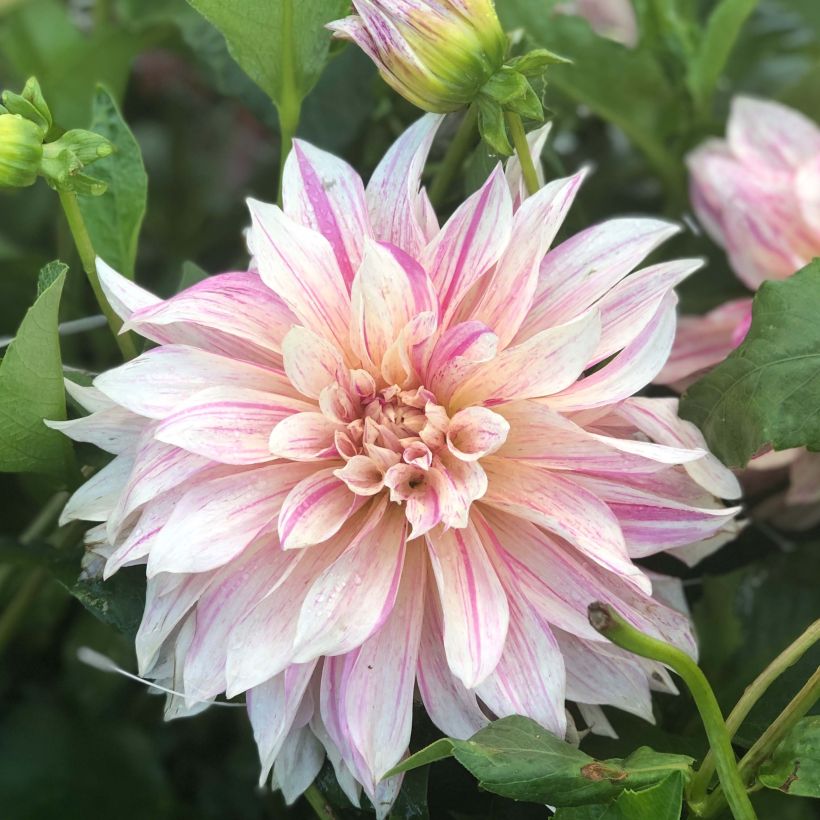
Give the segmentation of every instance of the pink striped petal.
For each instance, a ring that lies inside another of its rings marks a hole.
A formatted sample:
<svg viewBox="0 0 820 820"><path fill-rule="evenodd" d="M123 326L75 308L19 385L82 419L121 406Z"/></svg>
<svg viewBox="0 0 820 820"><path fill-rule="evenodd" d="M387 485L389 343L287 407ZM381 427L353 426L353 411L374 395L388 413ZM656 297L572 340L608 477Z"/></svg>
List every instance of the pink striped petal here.
<svg viewBox="0 0 820 820"><path fill-rule="evenodd" d="M197 484L183 496L168 519L150 553L147 572L150 577L162 572L196 573L218 568L237 556L261 534L274 529L278 512L291 489L312 466L286 463L251 469Z"/></svg>
<svg viewBox="0 0 820 820"><path fill-rule="evenodd" d="M285 214L297 222L320 233L329 240L344 280L349 288L361 261L363 244L366 238L372 236L363 183L354 169L344 161L301 140L294 140L293 148L285 164L282 185L283 206Z"/></svg>
<svg viewBox="0 0 820 820"><path fill-rule="evenodd" d="M299 412L278 422L269 435L269 451L276 457L297 461L312 461L339 457L335 445L335 434L345 429L344 425L329 419L321 413L313 412Z"/></svg>
<svg viewBox="0 0 820 820"><path fill-rule="evenodd" d="M368 496L374 495L382 490L384 486L384 474L377 464L369 457L364 455L355 455L348 460L343 468L336 470L334 474L345 483L352 492L359 495Z"/></svg>
<svg viewBox="0 0 820 820"><path fill-rule="evenodd" d="M513 219L510 193L499 164L481 189L471 196L460 206L425 250L421 258L422 265L430 274L440 298L443 314L442 325L446 327L465 295L476 281L489 271L496 263L509 243Z"/></svg>
<svg viewBox="0 0 820 820"><path fill-rule="evenodd" d="M350 313L348 289L331 246L324 236L293 221L277 207L254 200L248 200L253 223L250 242L263 281L283 299L302 324L320 336L334 343L342 350L346 350Z"/></svg>
<svg viewBox="0 0 820 820"><path fill-rule="evenodd" d="M282 420L294 414L304 415L309 406L304 402L255 390L216 387L201 391L177 407L174 413L166 418L155 428L154 435L156 439L220 463L240 465L249 465L273 460L276 456L269 448L270 433Z"/></svg>
<svg viewBox="0 0 820 820"><path fill-rule="evenodd" d="M519 342L547 328L572 320L584 312L641 262L647 255L679 230L678 226L661 220L632 218L611 220L583 231L567 240L546 255L541 265L538 285L531 309L515 338Z"/></svg>
<svg viewBox="0 0 820 820"><path fill-rule="evenodd" d="M140 415L156 419L166 418L196 393L210 387L241 388L263 391L279 396L298 397L286 377L276 370L179 345L168 345L153 349L126 363L103 373L95 379L94 386L122 406Z"/></svg>
<svg viewBox="0 0 820 820"><path fill-rule="evenodd" d="M431 531L426 537L432 566L439 592L443 613L444 642L448 663L452 672L468 688L473 688L486 679L497 665L503 649L507 633L509 616L507 597L474 527L471 522L465 529Z"/></svg>
<svg viewBox="0 0 820 820"><path fill-rule="evenodd" d="M314 735L307 725L299 727L294 726L288 734L275 762L271 787L280 789L287 805L291 806L312 784L320 772L325 759L325 751L321 743ZM297 722L301 718L297 715Z"/></svg>
<svg viewBox="0 0 820 820"><path fill-rule="evenodd" d="M424 382L436 395L441 401L448 401L456 387L460 384L483 363L491 362L496 355L498 340L494 333L482 323L470 321L453 326L446 330L436 342L425 365L419 360L417 369L425 375Z"/></svg>
<svg viewBox="0 0 820 820"><path fill-rule="evenodd" d="M233 272L210 277L169 299L133 311L123 329L132 329L144 337L163 344L186 344L212 352L265 364L278 364L283 338L291 326L297 323L296 318L281 299L254 272Z"/></svg>
<svg viewBox="0 0 820 820"><path fill-rule="evenodd" d="M675 336L677 296L673 292L668 292L655 315L637 337L610 362L591 375L577 382L562 392L548 397L545 401L551 408L564 412L605 406L628 398L651 382L661 369L669 354Z"/></svg>
<svg viewBox="0 0 820 820"><path fill-rule="evenodd" d="M795 179L795 188L804 222L815 235L820 237L820 152L818 154L804 163L800 168Z"/></svg>
<svg viewBox="0 0 820 820"><path fill-rule="evenodd" d="M334 475L336 467L329 467L314 472L295 486L285 500L279 517L278 530L283 549L294 549L313 545L325 541L337 532L361 502L361 498L350 492L345 483Z"/></svg>
<svg viewBox="0 0 820 820"><path fill-rule="evenodd" d="M503 444L510 430L510 425L504 417L484 407L471 407L460 411L451 418L447 433L447 446L452 454L464 461L475 461L498 450Z"/></svg>
<svg viewBox="0 0 820 820"><path fill-rule="evenodd" d="M508 348L483 367L476 369L452 397L452 405L459 407L469 404L481 403L492 406L513 400L548 396L558 393L576 382L599 341L600 333L600 318L597 310L592 309L571 322L542 331L521 344Z"/></svg>
<svg viewBox="0 0 820 820"><path fill-rule="evenodd" d="M359 646L383 625L395 603L404 563L406 525L403 509L385 501L373 508L370 518L342 555L317 578L307 593L301 608L295 641L295 660L299 662L326 655L344 654Z"/></svg>
<svg viewBox="0 0 820 820"><path fill-rule="evenodd" d="M557 473L540 469L495 456L484 460L483 465L489 480L489 488L482 501L504 511L520 517L559 535L592 560L648 593L652 587L645 575L630 560L618 521L607 505L588 489Z"/></svg>
<svg viewBox="0 0 820 820"><path fill-rule="evenodd" d="M319 398L324 388L342 379L345 372L343 359L335 346L306 328L296 326L290 330L283 342L283 354L285 371L290 382L301 394L314 398Z"/></svg>
<svg viewBox="0 0 820 820"><path fill-rule="evenodd" d="M552 181L523 203L514 216L509 244L502 254L496 267L482 287L478 302L470 311L470 318L484 323L497 334L501 350L514 338L531 307L537 285L541 261L564 220L586 173L582 171L574 176Z"/></svg>
<svg viewBox="0 0 820 820"><path fill-rule="evenodd" d="M417 259L431 237L427 231L428 215L419 189L422 173L430 147L443 118L438 115L429 114L424 116L404 132L388 151L375 170L367 186L366 196L374 233L377 239L389 242Z"/></svg>
<svg viewBox="0 0 820 820"><path fill-rule="evenodd" d="M435 471L441 473L444 479L443 485L439 492L443 507L440 519L446 527L462 528L468 525L471 503L483 497L487 490L487 476L481 464L475 461L465 461L456 457L443 449L434 460Z"/></svg>
<svg viewBox="0 0 820 820"><path fill-rule="evenodd" d="M353 282L351 297L352 322L350 328L350 342L353 350L375 375L379 375L383 358L410 320L420 313L436 312L437 308L436 297L426 273L416 261L397 248L369 241L365 243L363 260Z"/></svg>

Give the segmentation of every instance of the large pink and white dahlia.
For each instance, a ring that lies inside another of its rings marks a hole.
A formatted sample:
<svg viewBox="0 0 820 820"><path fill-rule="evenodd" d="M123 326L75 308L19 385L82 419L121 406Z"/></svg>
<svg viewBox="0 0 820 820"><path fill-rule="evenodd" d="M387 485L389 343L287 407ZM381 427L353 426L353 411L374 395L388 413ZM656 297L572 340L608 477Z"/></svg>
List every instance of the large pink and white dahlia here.
<svg viewBox="0 0 820 820"><path fill-rule="evenodd" d="M77 440L93 442L117 456L70 499L63 518L98 521L89 538L107 558L106 576L127 565L146 564L148 595L137 644L140 673L185 694L170 699L171 714L195 711L220 694L245 695L264 770L292 801L307 787L327 754L351 800L364 788L383 817L400 779L380 780L407 752L416 687L430 717L446 734L468 737L494 716L525 713L562 737L568 730L565 700L577 702L586 721L607 729L598 705L611 704L651 719L650 689L674 688L662 667L624 654L603 640L587 623L588 603L609 601L637 627L695 653L690 625L673 585L642 570L634 560L666 549L691 560L725 538L738 511L715 500L738 495L735 478L707 453L697 429L677 419L675 400L632 398L662 368L675 334L675 286L700 264L689 259L632 270L677 228L653 219L616 219L591 228L549 250L584 175L555 180L525 199L514 167L508 179L500 168L440 227L419 178L440 118L428 115L408 130L389 151L366 188L347 163L298 141L284 171L284 209L251 200L251 271L217 275L163 302L101 264L103 286L126 327L159 344L139 357L96 378L93 388L68 387L92 415L56 425Z"/></svg>

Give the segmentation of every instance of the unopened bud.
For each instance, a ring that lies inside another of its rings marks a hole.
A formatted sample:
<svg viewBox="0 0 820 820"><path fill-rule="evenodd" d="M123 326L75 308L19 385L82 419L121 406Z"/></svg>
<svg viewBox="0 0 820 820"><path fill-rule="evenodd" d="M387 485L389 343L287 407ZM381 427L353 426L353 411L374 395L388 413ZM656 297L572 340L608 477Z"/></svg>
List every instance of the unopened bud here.
<svg viewBox="0 0 820 820"><path fill-rule="evenodd" d="M43 154L42 131L36 124L16 113L1 113L0 118L0 187L24 187L32 185L36 181Z"/></svg>

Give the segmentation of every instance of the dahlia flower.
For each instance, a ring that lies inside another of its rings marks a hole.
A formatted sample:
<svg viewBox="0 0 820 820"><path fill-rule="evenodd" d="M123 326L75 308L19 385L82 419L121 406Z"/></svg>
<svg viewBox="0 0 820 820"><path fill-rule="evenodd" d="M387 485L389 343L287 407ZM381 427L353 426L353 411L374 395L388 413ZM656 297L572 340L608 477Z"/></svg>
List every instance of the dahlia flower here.
<svg viewBox="0 0 820 820"><path fill-rule="evenodd" d="M585 18L596 33L620 43L631 48L637 45L639 34L637 20L634 8L630 0L567 0L555 6L555 10L560 13L576 15Z"/></svg>
<svg viewBox="0 0 820 820"><path fill-rule="evenodd" d="M352 0L357 14L327 25L338 37L355 42L375 63L385 81L401 95L423 110L434 112L454 111L472 102L482 87L502 66L507 46L506 38L495 11L493 0Z"/></svg>
<svg viewBox="0 0 820 820"><path fill-rule="evenodd" d="M499 169L440 227L419 178L440 118L429 114L404 133L378 166L366 189L348 164L298 140L284 168L284 209L250 200L252 270L214 276L164 301L100 264L102 285L125 326L158 344L136 359L98 376L91 387L67 386L90 416L51 425L116 455L70 499L62 518L100 522L88 534L93 549L106 557L106 577L127 565L146 565L147 603L136 643L140 674L177 691L168 704L171 717L200 709L219 695L244 695L266 776L292 801L311 783L327 754L346 793L356 803L362 786L383 818L396 794L401 778L382 778L408 752L415 687L433 723L452 736L467 738L494 716L527 714L561 737L573 729L564 702L574 700L588 725L608 731L600 706L607 703L651 719L650 689L674 689L662 666L620 652L589 626L586 610L592 600L609 601L635 626L695 654L695 641L675 582L647 574L634 560L664 550L691 562L730 535L738 508L726 508L716 499L738 497L737 481L707 450L697 429L676 417L676 400L632 397L657 374L669 351L675 327L675 285L700 265L692 259L653 265L630 274L677 227L656 219L616 219L590 228L549 250L582 181L583 173L551 182L529 199Z"/></svg>
<svg viewBox="0 0 820 820"><path fill-rule="evenodd" d="M710 139L687 158L691 176L690 197L698 218L714 240L726 250L737 278L754 291L767 279L785 279L820 253L820 128L805 116L780 104L740 96L733 100L726 140ZM746 297L725 303L703 316L685 316L680 319L672 353L655 381L682 390L727 357L743 341L751 325L752 297ZM789 468L791 486L782 500L790 510L782 519L782 524L803 529L820 520L820 456L798 448L754 458L748 467L758 475L748 475L749 481L759 485L761 476Z"/></svg>

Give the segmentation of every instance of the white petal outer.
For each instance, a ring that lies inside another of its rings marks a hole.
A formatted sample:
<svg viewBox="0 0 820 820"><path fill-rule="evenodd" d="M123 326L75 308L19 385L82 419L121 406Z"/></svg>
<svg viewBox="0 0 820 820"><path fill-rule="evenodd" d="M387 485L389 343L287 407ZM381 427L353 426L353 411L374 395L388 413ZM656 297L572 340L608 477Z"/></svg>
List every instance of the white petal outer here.
<svg viewBox="0 0 820 820"><path fill-rule="evenodd" d="M565 241L546 255L541 265L538 284L532 306L515 339L519 342L542 330L573 319L593 305L642 261L647 255L679 230L678 225L654 219L625 218L611 220L585 230Z"/></svg>
<svg viewBox="0 0 820 820"><path fill-rule="evenodd" d="M372 508L371 515L345 552L318 577L306 594L300 612L295 641L295 660L300 662L326 655L345 654L360 645L384 623L395 603L404 564L406 525L404 512L399 506L382 500Z"/></svg>
<svg viewBox="0 0 820 820"><path fill-rule="evenodd" d="M102 289L112 309L126 322L136 310L159 304L162 300L140 287L130 280L118 273L106 263L98 257L96 261L96 267Z"/></svg>
<svg viewBox="0 0 820 820"><path fill-rule="evenodd" d="M433 577L429 574L425 600L425 613L418 658L417 679L419 691L427 713L435 725L448 736L466 740L487 724L488 720L480 708L474 692L466 688L462 682L454 676L449 667L444 647L443 617L438 594Z"/></svg>
<svg viewBox="0 0 820 820"><path fill-rule="evenodd" d="M651 592L651 585L643 572L634 565L629 557L618 520L605 503L591 491L558 473L496 457L489 457L481 461L489 480L489 488L482 501L501 510L516 515L564 538L590 559L647 593Z"/></svg>
<svg viewBox="0 0 820 820"><path fill-rule="evenodd" d="M61 514L59 522L62 525L73 520L98 521L106 521L115 507L119 497L127 482L134 464L134 453L125 453L115 457L112 461L95 474L73 494L66 504Z"/></svg>
<svg viewBox="0 0 820 820"><path fill-rule="evenodd" d="M253 226L252 245L261 278L278 295L284 300L303 325L337 345L341 351L346 349L350 306L348 290L329 241L318 232L304 227L288 217L278 207L253 200L248 200Z"/></svg>
<svg viewBox="0 0 820 820"><path fill-rule="evenodd" d="M97 389L91 386L85 386L72 381L71 379L66 378L63 380L67 395L72 399L84 410L89 413L94 413L103 410L110 409L115 406L114 402L104 394Z"/></svg>
<svg viewBox="0 0 820 820"><path fill-rule="evenodd" d="M678 400L673 398L648 398L636 397L627 400L619 405L616 412L653 440L661 444L688 447L695 449L707 449L706 441L696 425L678 418ZM737 478L712 453L707 453L701 460L685 464L686 471L700 486L719 498L735 499L740 498L742 491Z"/></svg>
<svg viewBox="0 0 820 820"><path fill-rule="evenodd" d="M292 805L313 782L321 770L325 757L325 749L307 725L298 728L294 727L287 736L280 752L276 758L273 780L281 791L287 805Z"/></svg>
<svg viewBox="0 0 820 820"><path fill-rule="evenodd" d="M163 572L188 573L216 569L236 557L262 533L275 530L277 516L286 497L293 487L313 469L311 465L285 463L255 468L199 483L186 493L176 506L151 551L148 564L148 576Z"/></svg>
<svg viewBox="0 0 820 820"><path fill-rule="evenodd" d="M404 132L388 151L374 172L367 186L366 196L374 233L377 239L392 243L417 259L431 237L425 232L425 223L420 219L421 213L419 189L422 171L433 140L443 118L439 115L427 114Z"/></svg>
<svg viewBox="0 0 820 820"><path fill-rule="evenodd" d="M120 407L112 406L81 418L64 421L43 420L45 424L52 429L60 431L73 440L92 444L112 454L119 454L135 447L147 423L147 420Z"/></svg>
<svg viewBox="0 0 820 820"><path fill-rule="evenodd" d="M249 690L246 697L248 714L253 728L254 738L257 744L261 765L260 785L264 783L287 737L315 667L315 663L291 665L286 670Z"/></svg>
<svg viewBox="0 0 820 820"><path fill-rule="evenodd" d="M363 243L367 237L372 236L363 183L354 169L344 161L301 140L294 140L293 148L285 163L282 186L284 212L295 221L320 233L330 242L340 270L348 287L352 284L354 275L361 261Z"/></svg>
<svg viewBox="0 0 820 820"><path fill-rule="evenodd" d="M673 644L695 658L697 651L690 621L686 616L660 603L617 574L609 572L585 557L564 540L548 535L537 527L517 517L481 505L481 516L475 519L491 555L501 558L508 569L511 579L544 620L566 631L594 642L605 640L588 624L587 609L589 604L599 600L610 604L635 627L649 634Z"/></svg>
<svg viewBox="0 0 820 820"><path fill-rule="evenodd" d="M285 373L293 386L300 394L313 398L318 398L325 387L339 380L344 370L344 362L337 348L330 342L305 327L296 326L288 332L283 342L283 354Z"/></svg>
<svg viewBox="0 0 820 820"><path fill-rule="evenodd" d="M439 592L443 614L444 644L449 666L453 673L468 688L473 688L487 678L496 666L502 653L507 632L509 617L507 597L473 524L469 523L465 529L435 530L426 535L431 564Z"/></svg>
<svg viewBox="0 0 820 820"><path fill-rule="evenodd" d="M399 593L393 610L381 629L372 636L352 655L343 656L350 665L343 694L343 710L351 742L356 749L369 779L362 784L372 794L382 776L399 762L406 752L409 743L412 720L412 704L419 643L423 617L426 562L421 543L417 541L407 555Z"/></svg>
<svg viewBox="0 0 820 820"><path fill-rule="evenodd" d="M459 207L424 251L420 259L424 269L428 271L437 291L442 311L442 326L446 327L464 297L476 282L493 267L509 244L513 221L511 196L499 164L481 189L473 194Z"/></svg>

